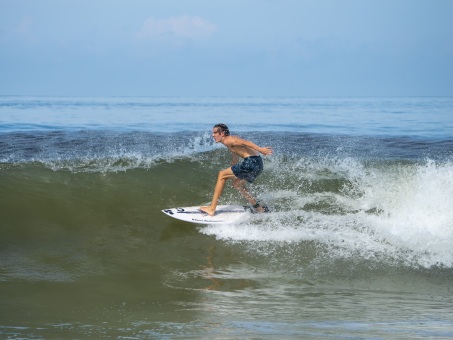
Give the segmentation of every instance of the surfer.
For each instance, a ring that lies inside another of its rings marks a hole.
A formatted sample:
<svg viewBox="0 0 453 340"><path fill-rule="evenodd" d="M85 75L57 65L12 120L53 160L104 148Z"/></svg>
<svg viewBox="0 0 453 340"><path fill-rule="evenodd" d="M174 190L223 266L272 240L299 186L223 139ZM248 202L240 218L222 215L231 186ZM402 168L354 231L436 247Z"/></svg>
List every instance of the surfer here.
<svg viewBox="0 0 453 340"><path fill-rule="evenodd" d="M245 186L247 183L252 183L263 170L263 162L260 153L264 155L272 155L272 147L261 147L250 141L241 138L237 136L231 136L228 127L224 124L217 124L213 127L212 136L215 142L224 144L232 154L232 166L219 172L217 182L214 191L213 197L210 205L201 207L199 209L213 217L220 197L223 191L226 182L229 178L233 180L233 187L239 191L244 196L257 212L268 212L269 210L266 205L262 205L246 190ZM242 161L238 162L241 157Z"/></svg>

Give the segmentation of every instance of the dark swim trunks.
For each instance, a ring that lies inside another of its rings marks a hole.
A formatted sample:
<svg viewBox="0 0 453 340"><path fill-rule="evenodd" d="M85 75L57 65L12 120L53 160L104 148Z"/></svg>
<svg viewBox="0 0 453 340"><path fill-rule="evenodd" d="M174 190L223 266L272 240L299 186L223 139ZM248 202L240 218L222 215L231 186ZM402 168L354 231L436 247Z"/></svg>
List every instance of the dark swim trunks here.
<svg viewBox="0 0 453 340"><path fill-rule="evenodd" d="M250 156L245 158L237 164L231 167L233 174L240 179L244 179L251 183L255 180L258 175L263 171L263 162L261 156Z"/></svg>

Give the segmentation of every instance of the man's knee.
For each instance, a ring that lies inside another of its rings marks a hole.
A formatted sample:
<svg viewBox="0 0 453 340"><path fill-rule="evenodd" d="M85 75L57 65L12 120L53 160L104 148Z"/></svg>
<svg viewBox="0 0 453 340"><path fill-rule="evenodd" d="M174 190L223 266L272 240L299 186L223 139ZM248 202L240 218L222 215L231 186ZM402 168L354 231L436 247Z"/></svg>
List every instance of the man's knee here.
<svg viewBox="0 0 453 340"><path fill-rule="evenodd" d="M231 177L229 173L228 169L223 170L219 171L218 176L219 181L220 179L222 180L226 180Z"/></svg>

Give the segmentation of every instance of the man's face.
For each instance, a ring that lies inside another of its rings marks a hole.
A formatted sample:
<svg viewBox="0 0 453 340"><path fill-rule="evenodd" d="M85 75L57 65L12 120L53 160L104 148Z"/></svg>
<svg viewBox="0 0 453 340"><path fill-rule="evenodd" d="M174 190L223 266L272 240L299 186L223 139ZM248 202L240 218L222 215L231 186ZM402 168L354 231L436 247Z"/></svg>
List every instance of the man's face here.
<svg viewBox="0 0 453 340"><path fill-rule="evenodd" d="M223 136L222 137L222 133L221 133L219 128L215 127L216 128L213 128L212 132L212 136L216 143L220 142Z"/></svg>

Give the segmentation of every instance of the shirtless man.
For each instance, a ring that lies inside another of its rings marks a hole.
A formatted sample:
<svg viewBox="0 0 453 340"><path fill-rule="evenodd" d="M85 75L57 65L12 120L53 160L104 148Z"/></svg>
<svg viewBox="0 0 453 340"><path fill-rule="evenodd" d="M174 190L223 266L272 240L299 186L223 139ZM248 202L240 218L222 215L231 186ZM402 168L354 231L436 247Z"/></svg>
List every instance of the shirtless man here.
<svg viewBox="0 0 453 340"><path fill-rule="evenodd" d="M245 188L247 182L252 183L263 170L263 163L260 154L267 155L272 155L272 147L260 147L252 142L236 136L231 136L228 127L224 124L218 124L213 127L212 136L216 143L221 143L225 145L232 154L233 157L232 166L219 172L211 204L207 206L200 207L200 210L212 216L214 215L218 201L223 191L225 184L228 179L233 179L233 187L239 191L258 212L267 212L268 208L257 202ZM240 163L239 158L244 158Z"/></svg>

